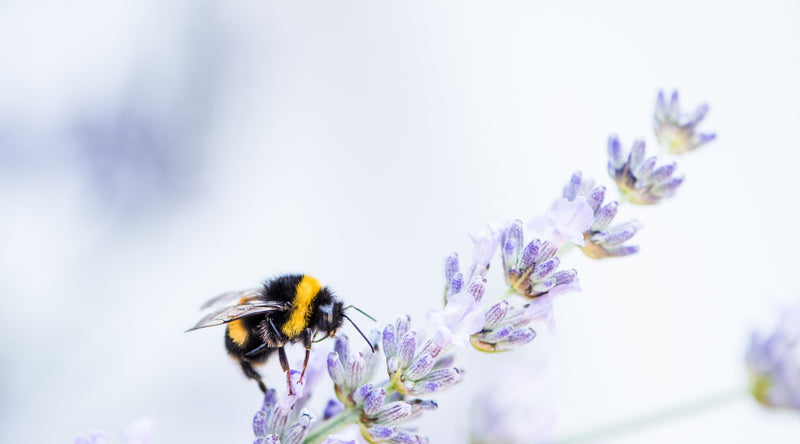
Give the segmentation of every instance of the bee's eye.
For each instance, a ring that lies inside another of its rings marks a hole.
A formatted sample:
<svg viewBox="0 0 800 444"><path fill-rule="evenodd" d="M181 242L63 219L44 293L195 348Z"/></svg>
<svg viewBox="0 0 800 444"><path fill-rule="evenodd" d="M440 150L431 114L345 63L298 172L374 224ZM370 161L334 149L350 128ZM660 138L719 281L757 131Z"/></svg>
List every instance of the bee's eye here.
<svg viewBox="0 0 800 444"><path fill-rule="evenodd" d="M329 323L332 323L333 319L333 303L329 303L320 306L319 309L324 315L325 320Z"/></svg>

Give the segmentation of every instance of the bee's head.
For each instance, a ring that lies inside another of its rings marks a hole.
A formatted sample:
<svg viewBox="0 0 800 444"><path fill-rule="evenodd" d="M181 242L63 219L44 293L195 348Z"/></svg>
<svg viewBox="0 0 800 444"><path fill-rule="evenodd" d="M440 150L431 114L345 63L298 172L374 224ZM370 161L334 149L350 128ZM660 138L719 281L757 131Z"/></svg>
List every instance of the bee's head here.
<svg viewBox="0 0 800 444"><path fill-rule="evenodd" d="M334 299L326 289L323 289L324 294L319 295L320 300L317 309L317 318L315 324L316 329L328 336L333 336L342 325L344 312L343 303Z"/></svg>

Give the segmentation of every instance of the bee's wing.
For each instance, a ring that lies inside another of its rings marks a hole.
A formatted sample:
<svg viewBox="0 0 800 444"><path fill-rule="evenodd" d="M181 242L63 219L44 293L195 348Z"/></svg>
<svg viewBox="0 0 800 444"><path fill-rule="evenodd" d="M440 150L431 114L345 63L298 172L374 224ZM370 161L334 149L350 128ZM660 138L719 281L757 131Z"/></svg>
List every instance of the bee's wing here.
<svg viewBox="0 0 800 444"><path fill-rule="evenodd" d="M201 310L203 310L216 306L224 304L228 305L234 302L239 302L242 298L249 299L256 297L260 295L263 287L227 292L219 295L207 301L201 306Z"/></svg>
<svg viewBox="0 0 800 444"><path fill-rule="evenodd" d="M188 332L202 328L225 324L237 319L250 316L272 312L286 311L289 307L287 303L275 301L254 300L245 303L223 308L215 311L204 317L194 326L186 331Z"/></svg>

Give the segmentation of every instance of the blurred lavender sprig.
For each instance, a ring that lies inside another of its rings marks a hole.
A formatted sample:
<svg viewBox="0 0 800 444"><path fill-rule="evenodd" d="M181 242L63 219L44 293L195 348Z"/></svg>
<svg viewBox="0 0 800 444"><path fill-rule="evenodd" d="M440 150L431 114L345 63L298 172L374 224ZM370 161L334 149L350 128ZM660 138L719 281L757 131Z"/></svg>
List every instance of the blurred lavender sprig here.
<svg viewBox="0 0 800 444"><path fill-rule="evenodd" d="M708 104L702 104L690 114L681 114L679 107L678 91L674 90L668 103L666 100L663 91L659 91L654 114L654 132L659 143L671 153L679 154L694 150L716 138L716 133L700 133L695 131L696 127L702 122L709 109Z"/></svg>
<svg viewBox="0 0 800 444"><path fill-rule="evenodd" d="M787 408L800 410L800 303L785 312L782 318L773 330L767 333L753 332L751 336L746 356L746 361L750 376L750 390L757 401L766 406Z"/></svg>

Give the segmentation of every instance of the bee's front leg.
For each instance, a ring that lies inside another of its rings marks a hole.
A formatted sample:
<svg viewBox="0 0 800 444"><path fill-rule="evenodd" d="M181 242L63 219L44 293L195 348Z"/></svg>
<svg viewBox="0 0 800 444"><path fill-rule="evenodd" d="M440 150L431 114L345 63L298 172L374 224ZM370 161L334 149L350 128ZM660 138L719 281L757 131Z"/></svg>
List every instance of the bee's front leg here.
<svg viewBox="0 0 800 444"><path fill-rule="evenodd" d="M299 380L300 383L303 383L304 377L310 357L310 351L312 342L313 331L310 329L306 329L303 334L303 342L305 349L305 354L302 371Z"/></svg>

